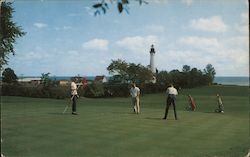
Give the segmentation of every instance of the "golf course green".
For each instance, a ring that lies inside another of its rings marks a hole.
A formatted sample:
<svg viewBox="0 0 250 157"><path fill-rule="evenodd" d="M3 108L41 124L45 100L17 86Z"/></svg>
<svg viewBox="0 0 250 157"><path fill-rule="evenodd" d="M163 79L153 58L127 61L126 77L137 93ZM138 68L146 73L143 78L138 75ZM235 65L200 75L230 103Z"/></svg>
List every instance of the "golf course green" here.
<svg viewBox="0 0 250 157"><path fill-rule="evenodd" d="M162 120L165 108L165 93L153 94L147 94L141 97L141 114L137 115L133 114L130 97L124 98L102 98L94 99L81 97L77 103L77 111L80 115L72 115L70 107L64 115L62 113L69 100L19 97L13 97L7 96L1 97L2 153L7 157L216 157L242 157L247 154L250 147L249 142L249 88L246 86L226 86L218 85L188 89L181 89L177 98L177 108L178 120L174 120L173 111L171 107L167 120ZM213 112L217 107L216 95L218 92L221 96L224 104L225 110L224 114ZM191 94L197 104L197 110L193 112L184 110L188 103L188 94Z"/></svg>

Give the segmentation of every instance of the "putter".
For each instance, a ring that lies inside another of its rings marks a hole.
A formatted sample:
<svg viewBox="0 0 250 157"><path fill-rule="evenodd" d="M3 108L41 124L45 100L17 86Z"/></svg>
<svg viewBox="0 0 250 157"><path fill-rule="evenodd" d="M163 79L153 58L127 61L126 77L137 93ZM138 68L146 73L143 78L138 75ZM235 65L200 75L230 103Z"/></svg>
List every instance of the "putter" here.
<svg viewBox="0 0 250 157"><path fill-rule="evenodd" d="M74 94L70 99L70 103L67 105L66 106L63 112L63 115L67 110L70 105L71 107L71 102L74 96Z"/></svg>

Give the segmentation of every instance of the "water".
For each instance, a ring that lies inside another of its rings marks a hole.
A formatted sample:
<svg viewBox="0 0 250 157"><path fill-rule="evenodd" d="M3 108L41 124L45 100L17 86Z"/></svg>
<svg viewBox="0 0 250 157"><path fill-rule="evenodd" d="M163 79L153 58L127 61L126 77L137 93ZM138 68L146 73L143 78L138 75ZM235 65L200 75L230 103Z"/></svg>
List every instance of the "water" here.
<svg viewBox="0 0 250 157"><path fill-rule="evenodd" d="M226 85L236 85L245 86L249 86L249 77L224 77L220 76L222 77L215 77L214 83L216 83Z"/></svg>

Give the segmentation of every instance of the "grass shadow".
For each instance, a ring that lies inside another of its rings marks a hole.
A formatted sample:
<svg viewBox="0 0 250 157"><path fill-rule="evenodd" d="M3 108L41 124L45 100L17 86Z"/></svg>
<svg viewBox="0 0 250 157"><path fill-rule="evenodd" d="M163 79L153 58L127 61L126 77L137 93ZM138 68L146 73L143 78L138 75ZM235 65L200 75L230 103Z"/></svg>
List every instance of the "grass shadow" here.
<svg viewBox="0 0 250 157"><path fill-rule="evenodd" d="M217 112L209 111L207 111L205 112L202 113L215 113Z"/></svg>
<svg viewBox="0 0 250 157"><path fill-rule="evenodd" d="M158 118L154 117L147 117L144 119L153 120L158 120L156 121L160 120L164 120L162 118L156 117Z"/></svg>
<svg viewBox="0 0 250 157"><path fill-rule="evenodd" d="M71 116L71 113L64 113L60 112L62 113L58 112L51 112L53 113L49 113L47 114L54 115L69 115L70 114Z"/></svg>
<svg viewBox="0 0 250 157"><path fill-rule="evenodd" d="M136 113L130 112L112 112L112 114L134 114Z"/></svg>

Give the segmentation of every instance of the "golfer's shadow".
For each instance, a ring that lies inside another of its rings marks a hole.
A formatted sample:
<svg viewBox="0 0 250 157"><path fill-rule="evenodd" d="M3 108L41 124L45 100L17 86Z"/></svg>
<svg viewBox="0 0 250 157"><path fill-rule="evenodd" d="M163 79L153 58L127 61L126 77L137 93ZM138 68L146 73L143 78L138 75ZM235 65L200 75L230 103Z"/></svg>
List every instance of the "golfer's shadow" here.
<svg viewBox="0 0 250 157"><path fill-rule="evenodd" d="M112 114L134 114L136 113L130 112L112 112Z"/></svg>

